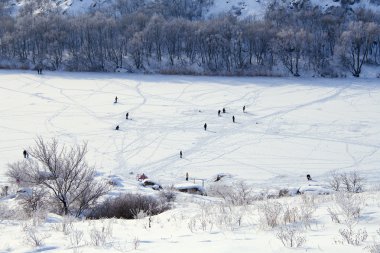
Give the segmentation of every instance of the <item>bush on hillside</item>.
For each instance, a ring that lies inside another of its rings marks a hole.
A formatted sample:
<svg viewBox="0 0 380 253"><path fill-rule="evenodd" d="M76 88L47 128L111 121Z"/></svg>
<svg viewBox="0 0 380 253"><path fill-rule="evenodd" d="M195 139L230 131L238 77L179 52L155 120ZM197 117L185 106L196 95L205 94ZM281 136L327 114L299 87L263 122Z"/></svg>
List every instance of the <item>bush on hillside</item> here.
<svg viewBox="0 0 380 253"><path fill-rule="evenodd" d="M170 207L166 199L158 199L151 196L147 196L139 194L132 194L128 193L115 198L110 198L105 201L101 204L93 208L91 212L87 217L92 219L109 218L120 218L129 219L142 218L147 216L156 215L165 211L169 209Z"/></svg>

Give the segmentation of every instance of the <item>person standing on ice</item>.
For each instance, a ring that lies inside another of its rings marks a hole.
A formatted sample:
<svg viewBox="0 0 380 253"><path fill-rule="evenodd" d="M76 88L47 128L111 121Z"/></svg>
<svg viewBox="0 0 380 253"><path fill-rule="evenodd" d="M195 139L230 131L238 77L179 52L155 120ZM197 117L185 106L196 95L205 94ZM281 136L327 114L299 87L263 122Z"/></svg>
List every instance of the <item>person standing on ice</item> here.
<svg viewBox="0 0 380 253"><path fill-rule="evenodd" d="M114 103L116 104L118 101L118 97L116 95Z"/></svg>
<svg viewBox="0 0 380 253"><path fill-rule="evenodd" d="M28 152L25 150L23 150L23 154L24 158L28 158L29 156Z"/></svg>
<svg viewBox="0 0 380 253"><path fill-rule="evenodd" d="M243 109L243 113L245 113L246 106L244 104Z"/></svg>
<svg viewBox="0 0 380 253"><path fill-rule="evenodd" d="M223 113L226 113L226 109L224 108L222 109Z"/></svg>
<svg viewBox="0 0 380 253"><path fill-rule="evenodd" d="M126 116L127 121L129 117L129 113L127 111Z"/></svg>
<svg viewBox="0 0 380 253"><path fill-rule="evenodd" d="M235 122L235 116L232 116L232 120L234 124Z"/></svg>
<svg viewBox="0 0 380 253"><path fill-rule="evenodd" d="M218 110L218 115L220 118L221 114L221 110Z"/></svg>
<svg viewBox="0 0 380 253"><path fill-rule="evenodd" d="M182 158L183 154L181 150L180 153L180 158Z"/></svg>
<svg viewBox="0 0 380 253"><path fill-rule="evenodd" d="M119 130L119 125L117 125L115 129L115 130Z"/></svg>
<svg viewBox="0 0 380 253"><path fill-rule="evenodd" d="M187 182L189 178L189 175L187 171L186 173L186 177L185 178Z"/></svg>
<svg viewBox="0 0 380 253"><path fill-rule="evenodd" d="M40 62L36 67L38 75L42 74L42 65Z"/></svg>
<svg viewBox="0 0 380 253"><path fill-rule="evenodd" d="M204 126L204 130L207 131L207 123L205 123Z"/></svg>

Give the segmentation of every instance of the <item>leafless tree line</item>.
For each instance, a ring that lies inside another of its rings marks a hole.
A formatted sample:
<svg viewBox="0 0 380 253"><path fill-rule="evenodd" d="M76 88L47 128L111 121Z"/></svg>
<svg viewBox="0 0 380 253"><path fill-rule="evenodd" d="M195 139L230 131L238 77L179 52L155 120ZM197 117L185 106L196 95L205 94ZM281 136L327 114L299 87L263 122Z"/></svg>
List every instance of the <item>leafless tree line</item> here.
<svg viewBox="0 0 380 253"><path fill-rule="evenodd" d="M354 76L359 77L364 63L380 65L380 14L362 9L354 11L339 7L323 11L319 8L310 6L299 9L291 9L271 4L263 20L255 20L251 18L240 19L231 14L227 14L207 19L201 18L205 8L211 4L212 0L154 1L151 5L144 1L126 0L118 0L115 4L95 12L71 16L55 12L44 12L38 15L30 15L33 8L27 5L15 17L0 9L0 54L2 67L20 67L31 68L40 64L51 70L63 69L73 71L113 71L117 68L125 68L131 71L155 71L164 73L239 74L272 75L279 69L286 69L290 75L298 76L306 72L319 76L338 76L345 71L350 71ZM30 1L35 4L40 1Z"/></svg>

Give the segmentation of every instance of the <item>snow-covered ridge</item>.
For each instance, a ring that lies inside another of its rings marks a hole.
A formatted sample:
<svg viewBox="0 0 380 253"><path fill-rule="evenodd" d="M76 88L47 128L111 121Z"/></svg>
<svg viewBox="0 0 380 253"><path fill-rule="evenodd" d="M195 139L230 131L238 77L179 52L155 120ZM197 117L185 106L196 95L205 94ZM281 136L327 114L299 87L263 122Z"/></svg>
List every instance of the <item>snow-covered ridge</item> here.
<svg viewBox="0 0 380 253"><path fill-rule="evenodd" d="M325 10L331 7L348 6L351 8L367 8L373 10L380 10L379 0L362 0L356 1L334 0L286 0L282 1L270 0L214 0L214 4L206 10L206 17L215 16L224 13L231 13L236 16L245 17L251 16L255 18L259 18L263 16L267 7L275 2L278 4L292 8L299 8L306 5L311 4L315 6L319 6ZM77 14L95 10L105 8L115 2L115 0L43 0L39 8L33 11L36 13L54 10L55 9L68 14ZM16 12L21 7L30 2L35 2L30 0L9 0L9 6Z"/></svg>
<svg viewBox="0 0 380 253"><path fill-rule="evenodd" d="M55 10L55 9L63 12L64 13L74 14L86 12L96 9L102 8L113 2L113 0L109 1L105 0L44 0L41 8L34 10L36 13L41 12ZM30 2L30 0L10 0L10 4L13 8L16 11Z"/></svg>

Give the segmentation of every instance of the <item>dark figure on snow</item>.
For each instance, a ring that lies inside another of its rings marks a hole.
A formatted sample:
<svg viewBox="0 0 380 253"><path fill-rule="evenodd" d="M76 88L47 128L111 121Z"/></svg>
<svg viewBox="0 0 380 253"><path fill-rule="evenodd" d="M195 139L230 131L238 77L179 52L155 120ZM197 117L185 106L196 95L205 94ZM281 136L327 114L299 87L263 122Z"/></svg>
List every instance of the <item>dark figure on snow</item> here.
<svg viewBox="0 0 380 253"><path fill-rule="evenodd" d="M138 181L142 181L148 178L144 173L138 176Z"/></svg>
<svg viewBox="0 0 380 253"><path fill-rule="evenodd" d="M226 109L224 108L222 109L223 113L226 113Z"/></svg>
<svg viewBox="0 0 380 253"><path fill-rule="evenodd" d="M115 129L115 130L119 130L119 125L117 125Z"/></svg>
<svg viewBox="0 0 380 253"><path fill-rule="evenodd" d="M245 113L246 106L243 106L243 113Z"/></svg>
<svg viewBox="0 0 380 253"><path fill-rule="evenodd" d="M189 178L189 175L187 171L186 173L186 177L185 178L187 182Z"/></svg>
<svg viewBox="0 0 380 253"><path fill-rule="evenodd" d="M235 122L235 116L232 116L232 120L234 124Z"/></svg>
<svg viewBox="0 0 380 253"><path fill-rule="evenodd" d="M221 110L218 110L218 116L221 116Z"/></svg>
<svg viewBox="0 0 380 253"><path fill-rule="evenodd" d="M180 158L182 158L183 154L182 155L182 151L180 151Z"/></svg>
<svg viewBox="0 0 380 253"><path fill-rule="evenodd" d="M205 123L204 125L204 129L206 132L207 128L207 123Z"/></svg>
<svg viewBox="0 0 380 253"><path fill-rule="evenodd" d="M311 174L307 174L307 179L308 181L312 180L311 176L309 175Z"/></svg>
<svg viewBox="0 0 380 253"><path fill-rule="evenodd" d="M116 95L114 103L117 103L118 101L118 97Z"/></svg>
<svg viewBox="0 0 380 253"><path fill-rule="evenodd" d="M28 152L25 150L23 150L23 154L24 158L28 158L29 156Z"/></svg>
<svg viewBox="0 0 380 253"><path fill-rule="evenodd" d="M126 116L127 121L129 118L129 113L127 111Z"/></svg>

